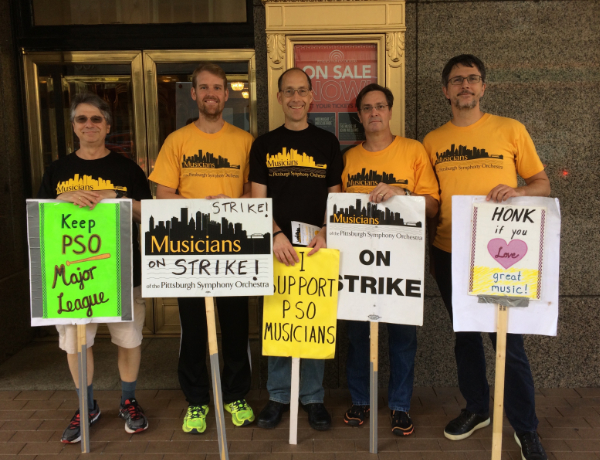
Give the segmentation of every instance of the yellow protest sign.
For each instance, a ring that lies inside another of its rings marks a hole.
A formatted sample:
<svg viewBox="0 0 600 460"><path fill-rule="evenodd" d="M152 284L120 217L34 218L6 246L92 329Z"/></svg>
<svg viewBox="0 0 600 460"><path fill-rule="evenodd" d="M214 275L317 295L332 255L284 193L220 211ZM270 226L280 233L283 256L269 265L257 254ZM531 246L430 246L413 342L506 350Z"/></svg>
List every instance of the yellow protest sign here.
<svg viewBox="0 0 600 460"><path fill-rule="evenodd" d="M339 265L339 250L322 249L308 258L307 254L312 248L295 248L300 261L293 266L287 266L274 259L274 295L264 297L263 326L263 355L315 359L333 359L335 354Z"/></svg>

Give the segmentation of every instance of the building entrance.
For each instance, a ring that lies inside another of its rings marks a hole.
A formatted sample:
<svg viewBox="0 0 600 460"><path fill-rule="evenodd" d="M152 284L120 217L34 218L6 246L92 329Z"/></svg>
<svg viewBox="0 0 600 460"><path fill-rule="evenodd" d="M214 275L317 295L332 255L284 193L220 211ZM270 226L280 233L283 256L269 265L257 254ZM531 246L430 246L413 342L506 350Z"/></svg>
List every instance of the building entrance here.
<svg viewBox="0 0 600 460"><path fill-rule="evenodd" d="M133 160L149 175L152 171L161 146L169 134L195 120L198 115L196 104L191 98L191 75L199 62L208 61L219 64L228 75L229 95L223 114L226 121L257 136L255 61L255 50L192 50L64 52L23 52L25 85L27 104L27 122L30 150L32 192L36 194L46 167L53 161L78 149L78 139L74 134L69 115L70 104L75 95L85 92L95 92L108 103L113 113L113 123L106 147ZM144 331L145 335L178 335L180 331L177 299L146 299L146 325ZM258 333L256 299L251 299L251 334Z"/></svg>

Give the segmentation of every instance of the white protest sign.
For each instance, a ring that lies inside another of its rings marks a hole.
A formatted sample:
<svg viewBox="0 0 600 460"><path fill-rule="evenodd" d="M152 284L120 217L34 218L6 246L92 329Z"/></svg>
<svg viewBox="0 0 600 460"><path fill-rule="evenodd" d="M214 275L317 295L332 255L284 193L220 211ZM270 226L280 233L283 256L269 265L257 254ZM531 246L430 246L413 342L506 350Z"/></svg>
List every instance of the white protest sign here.
<svg viewBox="0 0 600 460"><path fill-rule="evenodd" d="M425 241L425 201L424 197L397 196L378 204L370 203L368 194L330 194L328 200L328 248L340 249L340 289L338 295L338 319L419 325L423 324L424 269Z"/></svg>
<svg viewBox="0 0 600 460"><path fill-rule="evenodd" d="M496 332L497 311L495 304L478 303L478 296L492 296L521 297L529 299L529 307L510 307L508 333L556 335L558 316L558 284L560 241L560 211L557 199L537 197L525 197L511 198L502 203L491 203L479 196L453 196L452 228L453 240L452 245L453 313L454 331Z"/></svg>
<svg viewBox="0 0 600 460"><path fill-rule="evenodd" d="M202 297L271 295L273 291L272 242L272 199L221 199L215 200L193 199L176 200L142 200L142 230L141 235L142 257L142 297Z"/></svg>
<svg viewBox="0 0 600 460"><path fill-rule="evenodd" d="M546 209L542 207L508 205L509 204L485 202L486 203L473 203L471 218L472 225L471 238L471 260L469 284L469 295L498 295L539 299L543 272L542 267L544 251L544 238Z"/></svg>

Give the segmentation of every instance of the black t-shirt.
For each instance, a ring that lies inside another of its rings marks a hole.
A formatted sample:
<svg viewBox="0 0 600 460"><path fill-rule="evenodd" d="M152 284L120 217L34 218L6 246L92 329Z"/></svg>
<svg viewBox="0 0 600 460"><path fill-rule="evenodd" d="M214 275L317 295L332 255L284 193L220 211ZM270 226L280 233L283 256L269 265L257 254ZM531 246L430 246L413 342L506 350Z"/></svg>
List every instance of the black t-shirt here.
<svg viewBox="0 0 600 460"><path fill-rule="evenodd" d="M293 131L282 126L257 138L253 144L250 155L250 166L249 181L267 185L267 197L273 198L273 218L291 242L291 220L321 227L324 223L328 188L340 184L343 165L339 142L334 134L309 124L308 128L300 131Z"/></svg>
<svg viewBox="0 0 600 460"><path fill-rule="evenodd" d="M152 199L147 179L142 169L130 159L116 153L112 152L105 157L95 160L85 160L72 153L50 164L45 173L38 194L38 198L45 199L56 199L59 194L76 190L121 190L132 200ZM133 267L134 286L141 285L141 255L138 242L138 229L134 222L132 229Z"/></svg>

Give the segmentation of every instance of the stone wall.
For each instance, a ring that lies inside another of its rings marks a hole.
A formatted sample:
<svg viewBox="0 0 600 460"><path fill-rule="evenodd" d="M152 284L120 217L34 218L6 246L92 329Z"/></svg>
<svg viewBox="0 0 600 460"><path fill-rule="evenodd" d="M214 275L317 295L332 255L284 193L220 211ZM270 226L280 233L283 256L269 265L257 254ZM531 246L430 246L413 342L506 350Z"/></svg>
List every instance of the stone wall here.
<svg viewBox="0 0 600 460"><path fill-rule="evenodd" d="M600 280L596 272L599 262L600 233L597 229L600 222L599 161L595 146L600 145L600 1L442 1L428 0L406 2L406 137L422 140L426 134L449 120L451 112L441 90L441 69L450 57L464 53L475 54L483 60L488 70L488 87L482 103L484 111L517 119L526 125L533 139L551 182L552 196L561 199L562 226L559 330L557 337L526 337L526 344L536 384L541 387L600 386L599 334L600 322ZM415 385L457 385L451 323L433 279L427 274L424 326L419 330ZM259 88L259 132L268 130L266 113L266 51L264 29L264 11L259 0L255 0L256 44ZM340 324L338 356L327 365L326 383L329 388L346 387L345 370L347 343L344 324ZM387 330L380 326L380 384L387 387ZM490 381L493 381L493 352L486 338ZM262 359L261 387L266 383L266 360Z"/></svg>

